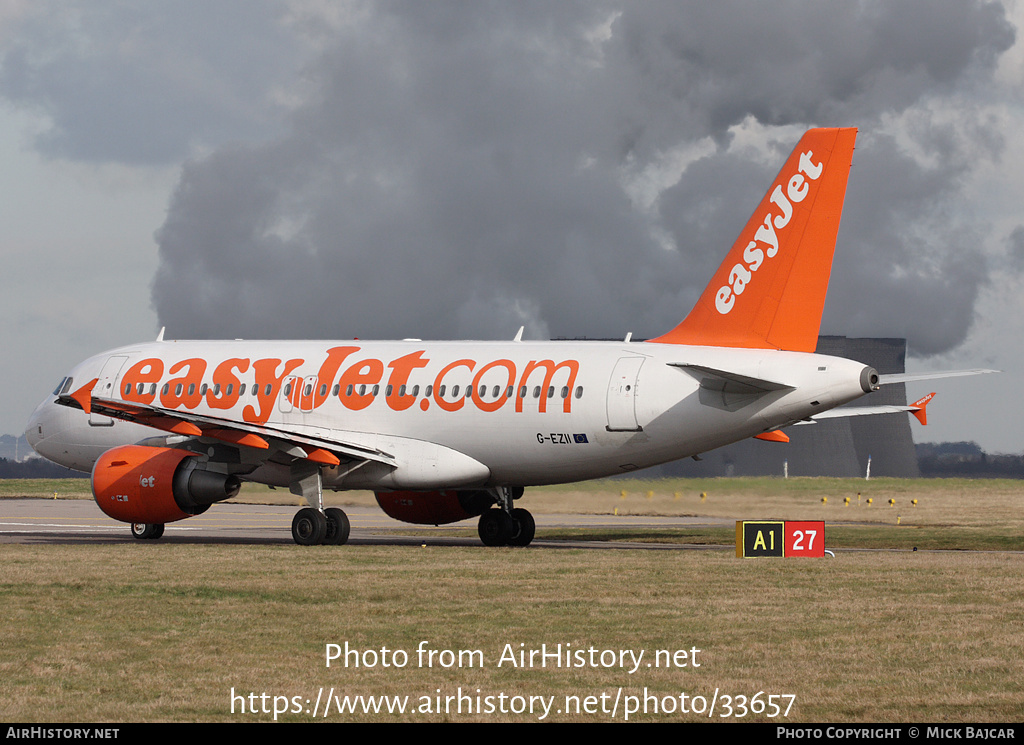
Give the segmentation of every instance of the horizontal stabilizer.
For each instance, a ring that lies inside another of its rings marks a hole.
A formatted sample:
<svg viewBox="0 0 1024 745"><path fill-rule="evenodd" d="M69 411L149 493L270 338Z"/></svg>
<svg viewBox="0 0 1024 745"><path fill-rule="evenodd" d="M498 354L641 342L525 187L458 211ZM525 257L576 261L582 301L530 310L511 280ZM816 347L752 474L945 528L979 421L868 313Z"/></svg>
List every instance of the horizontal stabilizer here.
<svg viewBox="0 0 1024 745"><path fill-rule="evenodd" d="M885 385L945 378L997 373L1002 371L990 369L973 369L971 370L947 371L942 371L919 373L911 373L883 374L879 376L879 385Z"/></svg>
<svg viewBox="0 0 1024 745"><path fill-rule="evenodd" d="M808 419L795 423L796 425L813 424L821 420L844 418L859 416L910 412L923 424L927 425L926 408L928 404L935 396L934 392L909 405L904 406L898 405L882 405L859 407L842 407L822 412Z"/></svg>

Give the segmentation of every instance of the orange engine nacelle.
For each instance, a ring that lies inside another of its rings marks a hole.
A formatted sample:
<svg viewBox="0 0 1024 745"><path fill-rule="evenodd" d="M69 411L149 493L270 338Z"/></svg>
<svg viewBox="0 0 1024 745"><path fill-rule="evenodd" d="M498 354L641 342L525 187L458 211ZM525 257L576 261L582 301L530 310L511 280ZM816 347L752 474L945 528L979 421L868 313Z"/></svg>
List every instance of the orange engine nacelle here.
<svg viewBox="0 0 1024 745"><path fill-rule="evenodd" d="M483 490L443 490L429 492L409 491L375 492L376 499L383 511L391 517L408 523L438 525L450 523L480 515L495 502L490 494Z"/></svg>
<svg viewBox="0 0 1024 745"><path fill-rule="evenodd" d="M92 487L95 500L104 513L117 520L130 523L164 524L203 513L213 503L237 495L241 483L237 476L198 469L197 455L183 450L142 446L121 446L105 452L97 461L92 471Z"/></svg>

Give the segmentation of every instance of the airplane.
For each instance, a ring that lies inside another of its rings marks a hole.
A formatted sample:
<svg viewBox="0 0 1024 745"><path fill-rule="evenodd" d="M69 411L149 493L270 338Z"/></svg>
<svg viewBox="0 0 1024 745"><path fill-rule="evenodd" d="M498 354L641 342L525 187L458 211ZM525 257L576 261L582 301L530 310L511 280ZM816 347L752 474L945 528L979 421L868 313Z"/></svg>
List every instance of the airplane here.
<svg viewBox="0 0 1024 745"><path fill-rule="evenodd" d="M691 312L674 329L648 341L525 341L522 328L512 341L169 341L162 338L101 353L77 365L33 412L25 434L38 454L73 469L90 472L95 500L104 514L129 524L136 539L159 539L167 523L192 517L237 494L244 480L288 489L308 502L292 520L293 540L300 545L339 545L347 542L351 525L343 509L323 507L323 490L369 489L388 516L410 523L439 525L477 517L480 540L487 546L527 546L536 535L532 513L515 505L527 487L607 477L691 456L747 438L787 441L783 428L835 416L911 412L922 420L930 395L909 406L837 408L891 383L988 371L886 376L857 361L814 354L857 132L855 128L810 129L803 135Z"/></svg>

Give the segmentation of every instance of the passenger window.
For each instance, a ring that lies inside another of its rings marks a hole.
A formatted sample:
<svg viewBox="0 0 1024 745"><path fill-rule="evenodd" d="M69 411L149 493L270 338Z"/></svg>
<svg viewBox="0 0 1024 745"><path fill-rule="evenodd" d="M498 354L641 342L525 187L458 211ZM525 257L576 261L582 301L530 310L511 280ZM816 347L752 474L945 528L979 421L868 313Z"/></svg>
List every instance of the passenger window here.
<svg viewBox="0 0 1024 745"><path fill-rule="evenodd" d="M569 392L569 388L565 385L561 390L561 398L564 399L568 397Z"/></svg>
<svg viewBox="0 0 1024 745"><path fill-rule="evenodd" d="M581 398L583 394L583 390L582 386L578 386L575 391L575 396L576 400Z"/></svg>
<svg viewBox="0 0 1024 745"><path fill-rule="evenodd" d="M459 398L460 386L456 385L452 387L452 394L453 398Z"/></svg>

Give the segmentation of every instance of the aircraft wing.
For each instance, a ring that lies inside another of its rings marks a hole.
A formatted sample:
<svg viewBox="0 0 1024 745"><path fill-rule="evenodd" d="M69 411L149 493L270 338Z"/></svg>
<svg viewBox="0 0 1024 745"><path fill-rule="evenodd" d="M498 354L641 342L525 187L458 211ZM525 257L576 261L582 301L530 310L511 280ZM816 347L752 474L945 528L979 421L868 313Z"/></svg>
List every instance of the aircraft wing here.
<svg viewBox="0 0 1024 745"><path fill-rule="evenodd" d="M203 437L268 451L268 455L279 453L290 459L298 458L330 466L339 465L341 461L372 461L395 467L399 464L391 454L353 442L348 442L332 438L317 437L268 426L159 407L148 404L92 396L91 391L97 380L93 381L75 392L58 396L58 403L119 420L141 424L183 436Z"/></svg>

